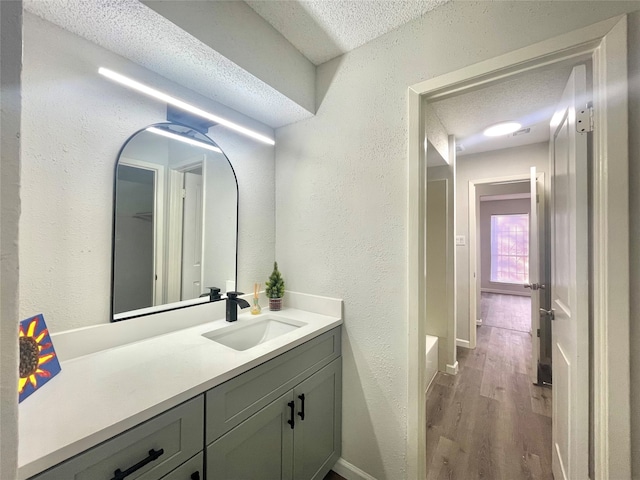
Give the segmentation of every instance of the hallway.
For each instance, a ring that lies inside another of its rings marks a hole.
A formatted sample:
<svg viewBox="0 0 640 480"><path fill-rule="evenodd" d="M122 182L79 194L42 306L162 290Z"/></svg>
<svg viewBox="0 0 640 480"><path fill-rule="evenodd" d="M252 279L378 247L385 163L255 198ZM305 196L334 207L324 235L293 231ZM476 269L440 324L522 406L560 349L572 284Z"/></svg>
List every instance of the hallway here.
<svg viewBox="0 0 640 480"><path fill-rule="evenodd" d="M427 451L428 479L443 478L465 480L475 479L506 480L531 479L552 479L551 466L551 389L533 385L528 374L531 351L530 337L528 331L528 297L488 294L483 294L482 304L483 324L477 331L477 348L473 350L458 347L459 372L456 377L439 372L430 387L427 398Z"/></svg>

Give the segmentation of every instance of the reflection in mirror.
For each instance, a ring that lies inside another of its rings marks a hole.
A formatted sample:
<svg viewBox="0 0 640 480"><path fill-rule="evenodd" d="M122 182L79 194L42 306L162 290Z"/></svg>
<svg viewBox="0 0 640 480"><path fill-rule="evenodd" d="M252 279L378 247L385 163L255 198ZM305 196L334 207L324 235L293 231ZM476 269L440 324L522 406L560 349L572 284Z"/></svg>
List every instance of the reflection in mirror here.
<svg viewBox="0 0 640 480"><path fill-rule="evenodd" d="M191 304L211 287L218 287L224 292L236 289L238 191L236 177L230 162L218 146L205 135L186 126L173 123L165 123L151 126L134 134L123 146L117 162L115 180L112 297L113 321Z"/></svg>

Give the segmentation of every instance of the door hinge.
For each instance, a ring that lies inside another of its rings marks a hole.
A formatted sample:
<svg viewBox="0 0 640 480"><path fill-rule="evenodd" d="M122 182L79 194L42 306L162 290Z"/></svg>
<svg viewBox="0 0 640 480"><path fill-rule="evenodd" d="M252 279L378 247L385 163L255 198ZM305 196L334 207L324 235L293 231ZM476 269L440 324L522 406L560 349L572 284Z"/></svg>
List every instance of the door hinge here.
<svg viewBox="0 0 640 480"><path fill-rule="evenodd" d="M537 332L537 336L539 339L540 335L540 330L538 327Z"/></svg>
<svg viewBox="0 0 640 480"><path fill-rule="evenodd" d="M576 111L576 128L577 132L582 134L592 132L594 128L593 107L587 106Z"/></svg>
<svg viewBox="0 0 640 480"><path fill-rule="evenodd" d="M182 189L181 195L183 199L186 198L186 189Z"/></svg>

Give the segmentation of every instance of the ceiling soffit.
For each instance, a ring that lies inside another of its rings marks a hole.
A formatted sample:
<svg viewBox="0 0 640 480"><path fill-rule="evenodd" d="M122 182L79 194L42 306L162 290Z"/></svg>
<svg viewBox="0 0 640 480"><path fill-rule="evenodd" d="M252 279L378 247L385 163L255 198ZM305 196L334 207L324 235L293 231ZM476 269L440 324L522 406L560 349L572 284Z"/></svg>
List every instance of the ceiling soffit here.
<svg viewBox="0 0 640 480"><path fill-rule="evenodd" d="M271 1L255 0L248 0L245 2L277 30L307 58L317 66L323 63L358 47L400 26L421 16L450 0L369 0L365 1L343 0L320 1L316 0L308 1L276 0Z"/></svg>
<svg viewBox="0 0 640 480"><path fill-rule="evenodd" d="M113 0L108 2L51 0L24 0L24 7L27 11L55 24L162 76L274 128L311 117L314 112L300 100L295 101L215 50L153 10L136 0Z"/></svg>

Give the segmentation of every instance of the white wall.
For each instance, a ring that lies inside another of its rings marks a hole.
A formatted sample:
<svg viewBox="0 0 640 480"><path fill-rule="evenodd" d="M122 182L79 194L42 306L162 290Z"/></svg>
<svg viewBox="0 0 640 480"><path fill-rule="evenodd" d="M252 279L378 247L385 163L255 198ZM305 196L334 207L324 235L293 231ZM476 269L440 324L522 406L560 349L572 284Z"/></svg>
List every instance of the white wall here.
<svg viewBox="0 0 640 480"><path fill-rule="evenodd" d="M619 12L639 8L638 3L589 2L588 9L583 2L450 2L426 15L318 68L318 109L316 117L278 130L276 161L276 255L289 289L345 298L344 319L343 458L376 478L400 479L406 477L407 395L407 89L409 85L607 18ZM468 307L462 304L469 287L462 285L458 293L459 337L468 339ZM464 246L458 249L458 279L465 279L467 258ZM510 161L504 160L497 174L506 175L516 170ZM530 156L537 158L545 146L531 147ZM464 215L458 215L457 223L467 235ZM479 170L473 177L496 174ZM459 192L466 195L466 187Z"/></svg>
<svg viewBox="0 0 640 480"><path fill-rule="evenodd" d="M629 62L629 123L630 215L630 333L631 377L631 391L632 479L640 478L640 347L640 294L640 237L640 137L638 133L640 129L640 11L629 16L628 58Z"/></svg>
<svg viewBox="0 0 640 480"><path fill-rule="evenodd" d="M17 470L18 446L18 349L17 345L18 329L17 319L18 313L19 280L18 234L20 211L20 141L22 38L22 1L0 2L0 33L1 37L0 68L0 149L2 156L0 164L0 369L0 478L10 480L15 478Z"/></svg>
<svg viewBox="0 0 640 480"><path fill-rule="evenodd" d="M469 182L475 180L516 175L529 176L530 166L536 166L538 172L544 172L546 179L548 174L548 143L540 143L522 147L486 152L458 157L457 169L456 218L456 235L464 235L466 239L465 246L456 247L457 259L456 263L457 275L456 279L457 303L457 338L469 341L469 227L468 197L469 191Z"/></svg>
<svg viewBox="0 0 640 480"><path fill-rule="evenodd" d="M166 119L165 104L144 97L97 75L98 66L106 66L139 79L249 127L270 134L269 128L150 72L120 57L26 12L24 20L23 123L22 192L23 208L20 223L20 319L42 311L52 332L109 321L113 184L114 168L118 152L125 140L138 129ZM274 148L229 132L219 126L211 129L210 136L228 154L238 177L240 197L239 288L249 292L253 282L268 277L273 260L275 236L274 217Z"/></svg>

